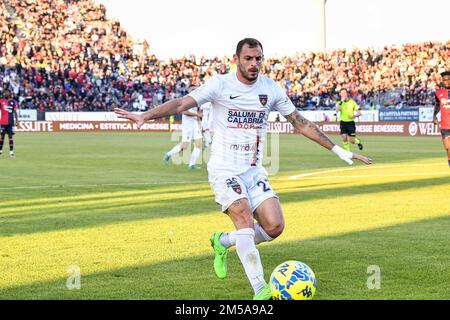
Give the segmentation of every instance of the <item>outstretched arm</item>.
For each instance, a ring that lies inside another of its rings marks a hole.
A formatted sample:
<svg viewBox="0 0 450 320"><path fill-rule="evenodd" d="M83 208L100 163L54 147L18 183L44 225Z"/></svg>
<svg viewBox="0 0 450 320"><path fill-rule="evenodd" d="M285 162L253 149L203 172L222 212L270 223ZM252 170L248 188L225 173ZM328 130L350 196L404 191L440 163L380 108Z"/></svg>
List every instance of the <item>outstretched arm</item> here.
<svg viewBox="0 0 450 320"><path fill-rule="evenodd" d="M120 118L128 119L136 123L139 129L146 121L161 118L172 115L182 113L187 110L193 107L196 107L197 105L196 101L190 96L185 96L183 97L168 101L161 105L153 109L147 111L141 114L137 114L129 112L123 109L115 108L114 111L118 116Z"/></svg>
<svg viewBox="0 0 450 320"><path fill-rule="evenodd" d="M187 111L183 112L183 114L188 116L200 118L202 115L202 111L201 109L196 112Z"/></svg>
<svg viewBox="0 0 450 320"><path fill-rule="evenodd" d="M296 132L300 133L319 144L325 148L337 154L341 159L345 161L350 164L354 163L351 159L359 160L366 164L371 164L372 160L371 159L361 155L347 151L333 143L328 136L313 123L305 118L296 110L285 118L293 125Z"/></svg>

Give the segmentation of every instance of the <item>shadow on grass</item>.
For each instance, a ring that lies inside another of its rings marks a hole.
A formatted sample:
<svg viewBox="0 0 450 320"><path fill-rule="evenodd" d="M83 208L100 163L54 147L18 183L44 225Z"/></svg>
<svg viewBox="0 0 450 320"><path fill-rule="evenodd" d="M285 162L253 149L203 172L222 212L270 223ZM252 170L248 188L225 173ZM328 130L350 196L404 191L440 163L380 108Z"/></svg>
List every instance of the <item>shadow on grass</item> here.
<svg viewBox="0 0 450 320"><path fill-rule="evenodd" d="M212 193L208 196L193 196L188 198L153 201L136 201L132 200L128 203L113 203L96 205L90 203L85 207L70 207L70 203L62 208L34 210L16 215L0 216L0 236L9 236L13 235L65 230L77 228L85 228L110 224L168 217L186 216L214 211L219 212ZM337 186L318 190L306 190L301 186L288 192L278 192L281 204L302 201L327 199L391 191L397 191L450 184L450 177L422 179L357 186L342 188Z"/></svg>
<svg viewBox="0 0 450 320"><path fill-rule="evenodd" d="M299 260L308 264L316 274L318 287L315 299L448 299L450 276L450 255L448 255L448 244L450 240L450 216L443 217L340 235L279 243L260 244L259 248L267 280L274 267L286 260ZM0 289L0 298L5 299L172 299L216 300L229 299L251 299L252 292L234 249L229 254L229 276L221 281L215 277L213 269L213 254L196 256L187 259L171 260L166 262L125 268L85 275L81 265L81 290L68 290L66 286L67 277L51 281ZM368 289L368 266L377 265L381 271L381 286L379 290ZM202 240L205 247L209 246L207 234ZM171 243L160 243L170 251ZM65 270L68 266L54 266Z"/></svg>

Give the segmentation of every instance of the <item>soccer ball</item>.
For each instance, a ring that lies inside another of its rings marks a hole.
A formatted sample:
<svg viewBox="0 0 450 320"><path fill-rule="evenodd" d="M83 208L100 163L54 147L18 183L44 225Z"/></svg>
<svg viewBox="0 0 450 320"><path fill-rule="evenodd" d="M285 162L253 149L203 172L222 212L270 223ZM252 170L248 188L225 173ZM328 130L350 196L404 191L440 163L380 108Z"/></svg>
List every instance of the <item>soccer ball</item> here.
<svg viewBox="0 0 450 320"><path fill-rule="evenodd" d="M315 294L316 288L316 280L313 270L307 265L299 261L289 260L277 266L272 273L269 281L272 293L272 298L275 300L311 300Z"/></svg>

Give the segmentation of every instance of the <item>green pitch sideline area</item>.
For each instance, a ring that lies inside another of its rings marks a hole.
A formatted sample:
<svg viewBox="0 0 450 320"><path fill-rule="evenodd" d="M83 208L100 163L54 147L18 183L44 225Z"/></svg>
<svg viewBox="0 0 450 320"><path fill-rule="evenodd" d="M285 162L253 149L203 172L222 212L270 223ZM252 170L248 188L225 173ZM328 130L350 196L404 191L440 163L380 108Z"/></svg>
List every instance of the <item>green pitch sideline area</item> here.
<svg viewBox="0 0 450 320"><path fill-rule="evenodd" d="M229 276L223 280L216 279L213 269L213 253L208 242L212 231L233 229L229 218L219 212L208 183L206 169L189 171L186 165L162 165L162 156L175 144L168 133L73 133L30 134L19 133L16 137L16 159L10 159L7 153L0 160L0 299L251 299L253 294L235 251L231 250L229 257ZM286 221L286 231L276 241L259 245L267 280L274 267L286 260L299 260L309 265L315 271L318 288L314 299L448 299L448 284L450 280L450 256L447 251L450 240L450 172L440 138L363 137L364 153L374 159L374 166L365 166L359 162L350 167L336 156L303 137L283 134L280 138L280 170L269 178L281 201ZM375 288L372 270L378 270ZM338 136L332 136L333 141L340 142Z"/></svg>

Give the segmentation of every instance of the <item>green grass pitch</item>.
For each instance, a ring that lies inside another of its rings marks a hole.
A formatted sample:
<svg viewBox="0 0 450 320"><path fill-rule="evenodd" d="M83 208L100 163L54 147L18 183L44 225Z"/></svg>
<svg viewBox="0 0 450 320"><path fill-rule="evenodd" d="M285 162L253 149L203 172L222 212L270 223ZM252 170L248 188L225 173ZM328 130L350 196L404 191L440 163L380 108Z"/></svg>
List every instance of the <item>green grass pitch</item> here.
<svg viewBox="0 0 450 320"><path fill-rule="evenodd" d="M16 138L16 159L9 159L7 141L0 164L0 299L252 299L253 293L234 249L229 253L229 276L223 280L216 279L213 269L213 253L209 244L210 233L217 230L230 231L233 225L227 216L220 213L208 184L206 169L189 171L186 164L163 166L161 156L175 144L167 133L17 133ZM440 138L362 137L365 148L362 153L373 158L375 162L371 167L360 163L350 166L318 145L299 135L281 135L279 171L270 176L270 182L280 198L286 221L285 232L275 241L258 245L267 279L275 266L286 260L299 260L309 265L316 273L318 288L314 299L447 299L450 288L450 256L447 251L450 240L450 172ZM80 267L81 289L69 290L66 284L71 274L70 266ZM380 289L368 289L371 265L380 268ZM335 142L339 142L339 136L331 136Z"/></svg>

